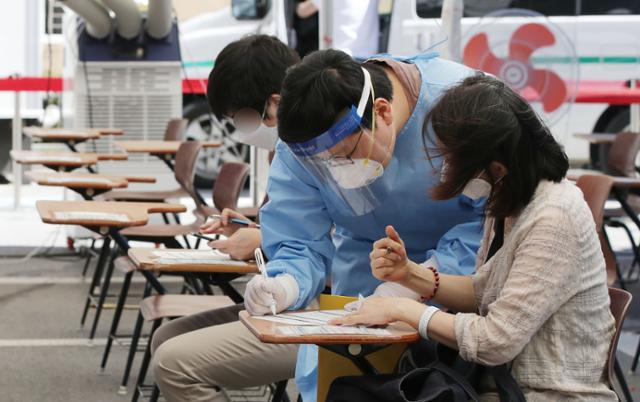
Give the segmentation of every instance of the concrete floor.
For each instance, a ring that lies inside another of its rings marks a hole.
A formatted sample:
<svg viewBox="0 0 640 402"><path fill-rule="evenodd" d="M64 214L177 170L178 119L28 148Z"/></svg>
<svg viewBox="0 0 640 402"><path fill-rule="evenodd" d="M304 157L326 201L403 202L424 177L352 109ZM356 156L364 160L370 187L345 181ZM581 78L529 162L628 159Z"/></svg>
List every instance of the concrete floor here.
<svg viewBox="0 0 640 402"><path fill-rule="evenodd" d="M3 228L0 232L0 374L0 402L41 402L128 401L131 397L131 384L128 395L117 395L128 347L113 348L105 373L97 373L112 316L111 309L104 312L93 344L86 342L93 311L84 329L79 326L80 314L90 281L81 277L84 260L65 249L68 232L40 222L34 207L35 199L59 199L62 193L54 190L43 195L42 190L31 187L25 188L21 209L13 210L6 196L11 195L10 186L0 186L0 220ZM621 337L618 354L622 368L627 373L631 359L640 338L640 302L634 300ZM630 262L627 239L619 230L610 232L614 248L620 253L623 265ZM121 321L122 332L130 334L136 315L134 310L126 310ZM640 369L637 375L627 374L627 380L635 399L640 400ZM48 256L34 257L27 261L5 257L29 253L37 247L39 253L48 252ZM130 383L135 381L142 354L137 354ZM141 293L142 282L138 279L134 284L131 293ZM117 272L112 287L117 292L122 278ZM175 278L167 285L177 292L181 284ZM640 282L632 285L631 291L636 295L640 294ZM289 394L295 398L295 388L290 381ZM261 400L240 397L236 400Z"/></svg>

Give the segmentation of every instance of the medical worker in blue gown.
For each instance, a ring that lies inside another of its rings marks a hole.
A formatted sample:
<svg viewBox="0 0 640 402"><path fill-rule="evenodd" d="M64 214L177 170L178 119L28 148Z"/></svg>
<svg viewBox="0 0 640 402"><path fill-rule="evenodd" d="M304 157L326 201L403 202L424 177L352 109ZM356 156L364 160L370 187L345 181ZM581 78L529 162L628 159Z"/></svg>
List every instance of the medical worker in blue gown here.
<svg viewBox="0 0 640 402"><path fill-rule="evenodd" d="M303 309L321 293L330 278L331 294L351 296L387 295L420 297L398 284L382 284L370 274L369 254L375 241L385 235L385 226L392 225L403 237L409 257L446 273L469 274L473 273L481 232L481 205L487 197L482 188L465 190L465 194L455 201L430 201L427 197L430 187L439 180L441 160L435 155L425 156L425 148L435 144L423 143L422 134L425 115L444 89L475 73L463 65L441 59L432 53L404 59L382 57L369 60L361 65L340 51L326 50L309 55L289 71L283 83L278 114L279 143L271 166L268 189L269 201L261 210L263 248L268 258L268 277L256 276L248 283L245 295L245 307L253 315L269 314L274 299L277 311ZM317 348L309 346L299 349L295 380L305 402L316 401Z"/></svg>

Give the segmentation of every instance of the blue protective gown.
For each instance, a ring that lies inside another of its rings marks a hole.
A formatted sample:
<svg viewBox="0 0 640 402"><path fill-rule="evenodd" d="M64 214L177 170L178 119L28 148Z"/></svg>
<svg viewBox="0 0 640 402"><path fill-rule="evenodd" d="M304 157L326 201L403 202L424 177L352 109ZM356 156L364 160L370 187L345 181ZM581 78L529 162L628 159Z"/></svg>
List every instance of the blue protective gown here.
<svg viewBox="0 0 640 402"><path fill-rule="evenodd" d="M333 294L349 296L370 295L381 282L371 275L369 263L369 254L375 241L385 236L385 226L393 225L405 243L409 258L420 262L430 257L436 257L441 272L467 275L474 272L476 255L482 232L481 217L474 208L460 199L445 201L433 201L428 196L430 187L439 181L440 160L429 161L426 157L422 134L425 115L444 89L474 72L470 69L459 64L441 59L430 53L404 60L415 63L421 73L422 83L418 102L410 118L398 133L393 156L381 177L374 181L381 203L371 213L355 217L347 205L300 165L284 143L279 142L270 170L268 188L269 202L261 209L260 217L264 251L269 259L267 267L270 278L285 273L292 275L297 281L300 290L298 299L290 309L302 309L319 295L325 286L326 278L331 277ZM300 347L296 372L296 382L305 402L316 401L317 346Z"/></svg>

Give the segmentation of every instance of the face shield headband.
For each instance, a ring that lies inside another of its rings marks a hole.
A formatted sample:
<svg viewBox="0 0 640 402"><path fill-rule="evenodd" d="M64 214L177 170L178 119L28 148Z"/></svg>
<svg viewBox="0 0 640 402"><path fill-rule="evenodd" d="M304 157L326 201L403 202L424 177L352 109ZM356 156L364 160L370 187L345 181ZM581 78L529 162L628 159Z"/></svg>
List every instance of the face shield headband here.
<svg viewBox="0 0 640 402"><path fill-rule="evenodd" d="M352 105L348 113L329 129L318 136L305 142L293 143L288 142L287 145L296 156L305 157L316 155L333 147L341 141L356 131L360 126L368 100L371 94L372 86L370 74L366 69L361 67L364 75L364 84L358 106Z"/></svg>

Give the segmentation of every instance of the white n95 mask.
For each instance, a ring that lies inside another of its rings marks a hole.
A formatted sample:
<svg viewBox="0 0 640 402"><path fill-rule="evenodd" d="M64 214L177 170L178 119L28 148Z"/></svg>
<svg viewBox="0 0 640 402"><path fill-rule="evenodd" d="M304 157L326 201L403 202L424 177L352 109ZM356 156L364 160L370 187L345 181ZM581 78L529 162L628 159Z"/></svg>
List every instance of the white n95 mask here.
<svg viewBox="0 0 640 402"><path fill-rule="evenodd" d="M328 169L336 183L341 187L345 189L351 189L360 188L369 185L383 174L384 169L382 164L372 159L354 159L349 163L337 165L328 165Z"/></svg>
<svg viewBox="0 0 640 402"><path fill-rule="evenodd" d="M260 126L255 131L248 133L238 130L237 130L232 134L232 138L236 141L241 143L270 151L274 151L278 136L277 127L267 127L264 123L260 123Z"/></svg>

